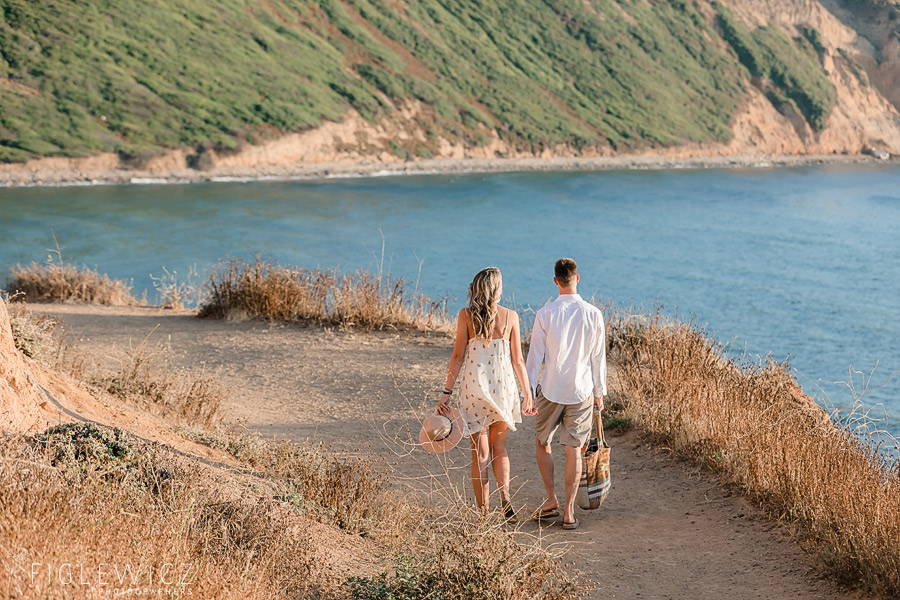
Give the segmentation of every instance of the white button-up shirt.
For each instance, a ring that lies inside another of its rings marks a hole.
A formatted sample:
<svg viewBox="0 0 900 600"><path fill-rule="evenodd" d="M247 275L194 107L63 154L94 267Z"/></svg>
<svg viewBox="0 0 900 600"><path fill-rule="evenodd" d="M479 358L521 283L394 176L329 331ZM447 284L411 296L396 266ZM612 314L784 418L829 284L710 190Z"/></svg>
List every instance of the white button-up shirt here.
<svg viewBox="0 0 900 600"><path fill-rule="evenodd" d="M601 310L585 301L577 294L562 294L554 301L538 310L536 314L526 366L529 380L534 389L540 383L542 393L548 400L560 404L579 404L592 397L602 397L607 394L606 381L606 351L604 319ZM545 368L541 376L541 365Z"/></svg>

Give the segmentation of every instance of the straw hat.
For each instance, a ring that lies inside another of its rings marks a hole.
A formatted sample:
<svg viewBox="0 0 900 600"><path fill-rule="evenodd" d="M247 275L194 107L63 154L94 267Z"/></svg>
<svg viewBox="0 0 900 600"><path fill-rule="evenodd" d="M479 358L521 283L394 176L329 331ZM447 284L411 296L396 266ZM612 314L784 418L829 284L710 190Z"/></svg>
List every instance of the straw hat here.
<svg viewBox="0 0 900 600"><path fill-rule="evenodd" d="M449 418L435 413L424 420L419 435L419 442L425 450L432 453L442 453L454 448L463 436L463 427L461 414L455 409L449 408L450 414Z"/></svg>

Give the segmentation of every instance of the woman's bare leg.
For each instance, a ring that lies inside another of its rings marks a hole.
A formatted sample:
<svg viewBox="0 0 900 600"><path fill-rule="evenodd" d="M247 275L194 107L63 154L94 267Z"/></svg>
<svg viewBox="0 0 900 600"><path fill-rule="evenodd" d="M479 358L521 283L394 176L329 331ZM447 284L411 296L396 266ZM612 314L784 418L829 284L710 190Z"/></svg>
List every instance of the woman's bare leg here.
<svg viewBox="0 0 900 600"><path fill-rule="evenodd" d="M489 428L488 438L493 472L499 489L501 503L507 503L510 499L509 485L510 479L510 464L506 448L508 429L507 424L501 421L493 423Z"/></svg>
<svg viewBox="0 0 900 600"><path fill-rule="evenodd" d="M486 428L477 433L473 433L470 438L472 450L472 456L471 471L473 488L477 505L485 511L489 509L489 479L488 466L490 462L490 448L487 428Z"/></svg>

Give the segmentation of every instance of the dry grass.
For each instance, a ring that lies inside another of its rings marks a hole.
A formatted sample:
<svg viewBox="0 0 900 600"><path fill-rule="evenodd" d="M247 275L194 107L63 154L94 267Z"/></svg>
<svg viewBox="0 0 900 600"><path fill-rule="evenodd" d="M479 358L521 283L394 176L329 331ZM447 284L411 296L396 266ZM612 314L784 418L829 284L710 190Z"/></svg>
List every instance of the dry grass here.
<svg viewBox="0 0 900 600"><path fill-rule="evenodd" d="M97 392L109 395L119 401L138 407L182 424L210 426L217 422L218 412L225 397L224 389L213 377L204 373L174 368L168 348L160 344L152 345L149 336L136 346L119 354L117 368L112 371L101 369L94 358L69 343L64 328L57 319L29 311L25 302L7 304L14 344L19 351L47 367L63 372L89 385Z"/></svg>
<svg viewBox="0 0 900 600"><path fill-rule="evenodd" d="M802 543L821 560L826 570L844 583L894 598L900 595L900 468L899 460L881 455L869 435L835 427L826 413L802 393L783 364L740 364L695 327L654 316L643 316L621 312L613 317L610 329L611 357L617 362L625 396L625 415L672 447L720 471L776 515L797 526Z"/></svg>
<svg viewBox="0 0 900 600"><path fill-rule="evenodd" d="M283 485L282 499L327 523L377 542L388 553L396 553L398 562L393 569L366 576L348 573L342 592L352 598L395 600L429 598L450 600L489 599L520 600L535 598L562 600L580 597L586 586L566 569L560 558L545 550L540 543L508 527L497 514L481 515L462 498L454 497L438 506L423 507L412 502L410 497L391 488L391 483L377 463L366 459L337 457L321 448L305 448L288 442L263 440L258 437L229 431L208 432L181 430L195 440L226 451L258 473Z"/></svg>
<svg viewBox="0 0 900 600"><path fill-rule="evenodd" d="M120 358L118 369L111 373L105 372L95 366L85 367L84 363L79 364L81 378L91 385L121 401L139 407L177 422L210 426L217 421L218 412L225 397L225 390L210 375L173 368L165 346L150 345L148 337L142 343L126 352Z"/></svg>
<svg viewBox="0 0 900 600"><path fill-rule="evenodd" d="M283 266L257 258L253 263L234 258L211 269L206 299L200 310L200 317L227 318L250 318L292 323L305 322L349 328L374 329L413 329L449 331L451 326L445 299L435 301L409 288L410 282L361 271L347 275L328 270Z"/></svg>
<svg viewBox="0 0 900 600"><path fill-rule="evenodd" d="M495 518L479 519L470 514L458 514L453 522L445 521L445 527L432 529L416 556L401 555L392 573L383 572L370 577L352 577L344 584L352 597L367 600L417 600L423 598L446 600L492 599L527 600L535 598L558 600L582 597L587 588L562 569L558 558L552 556L536 542L525 543Z"/></svg>
<svg viewBox="0 0 900 600"><path fill-rule="evenodd" d="M12 293L22 293L28 302L69 302L108 305L131 305L138 304L138 300L132 295L131 285L122 280L112 279L107 275L85 266L80 267L51 258L42 264L34 261L25 266L17 265L11 268L11 276L7 282L7 289Z"/></svg>
<svg viewBox="0 0 900 600"><path fill-rule="evenodd" d="M34 438L4 437L0 442L0 546L4 568L0 570L0 589L7 598L93 598L114 595L152 595L156 597L244 598L265 599L316 595L331 584L323 572L323 554L310 544L309 521L286 505L261 496L242 498L206 470L173 454L163 447L146 444L114 430L81 424L58 427Z"/></svg>
<svg viewBox="0 0 900 600"><path fill-rule="evenodd" d="M68 374L78 380L87 382L97 370L93 357L82 351L77 345L70 344L64 324L53 317L32 312L24 302L14 302L5 304L8 311L14 344L23 355L50 369Z"/></svg>
<svg viewBox="0 0 900 600"><path fill-rule="evenodd" d="M535 598L558 600L583 597L588 588L576 575L566 571L559 558L543 548L540 542L508 528L498 514L477 515L473 508L455 504L419 536L423 541L415 579L411 579L421 591L438 591L434 597L448 599L492 599L525 600ZM410 580L394 578L394 587L406 592L410 598L420 598L424 595L408 594ZM353 582L361 589L372 590L371 583L376 578L370 578L368 587L362 588L359 581Z"/></svg>
<svg viewBox="0 0 900 600"><path fill-rule="evenodd" d="M0 544L5 568L0 573L0 587L9 598L96 597L99 591L137 594L160 588L166 598L187 594L204 598L414 598L523 600L538 597L550 600L577 598L581 589L557 558L505 528L496 515L478 518L470 507L458 504L439 514L414 505L386 487L384 476L369 462L330 456L326 451L229 433L193 434L194 438L233 451L252 472L220 472L175 454L162 445L143 442L122 431L87 423L58 426L34 437L8 436L0 439ZM399 556L400 570L371 575L379 556ZM143 575L136 580L114 581L125 569ZM71 574L75 582L86 581L86 586L66 583ZM343 546L343 562L333 563Z"/></svg>
<svg viewBox="0 0 900 600"><path fill-rule="evenodd" d="M181 427L179 433L211 447L225 451L255 472L283 485L282 499L317 515L322 521L352 533L389 539L396 538L415 525L410 510L397 496L388 491L388 481L383 472L374 461L361 458L343 458L328 452L322 447L307 447L284 441L266 440L257 436L226 429L208 431Z"/></svg>

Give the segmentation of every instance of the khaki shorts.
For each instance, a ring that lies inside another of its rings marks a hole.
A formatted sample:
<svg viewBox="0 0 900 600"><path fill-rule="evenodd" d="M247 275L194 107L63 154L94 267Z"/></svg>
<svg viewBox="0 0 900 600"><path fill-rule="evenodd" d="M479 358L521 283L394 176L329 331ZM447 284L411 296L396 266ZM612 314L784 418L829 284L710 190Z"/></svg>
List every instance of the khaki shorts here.
<svg viewBox="0 0 900 600"><path fill-rule="evenodd" d="M538 442L544 446L549 446L556 431L562 425L559 441L561 445L581 447L587 443L591 432L593 399L589 398L580 404L559 404L546 399L538 385L535 403L538 413L535 417L535 431Z"/></svg>

